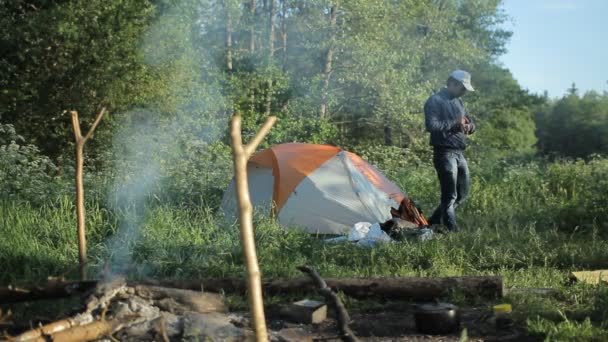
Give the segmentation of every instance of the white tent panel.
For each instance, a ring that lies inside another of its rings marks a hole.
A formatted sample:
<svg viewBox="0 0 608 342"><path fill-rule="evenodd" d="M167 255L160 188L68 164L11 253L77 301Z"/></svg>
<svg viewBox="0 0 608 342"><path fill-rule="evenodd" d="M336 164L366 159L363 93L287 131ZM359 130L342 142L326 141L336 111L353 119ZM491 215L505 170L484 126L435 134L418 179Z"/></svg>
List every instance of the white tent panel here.
<svg viewBox="0 0 608 342"><path fill-rule="evenodd" d="M368 222L385 222L391 218L390 211L392 206L396 207L399 205L394 200L390 198L390 195L379 189L375 186L360 172L357 169L350 159L346 155L343 151L339 154L343 156L342 160L349 173L353 183L353 186L361 201L374 218L374 220Z"/></svg>
<svg viewBox="0 0 608 342"><path fill-rule="evenodd" d="M279 213L279 222L284 225L293 225L302 227L311 233L332 234L340 234L349 230L354 223L363 221L372 222L383 222L384 217L390 215L390 210L384 215L377 215L377 209L364 204L356 191L351 172L359 173L355 169L349 170L345 163L347 158L344 153L340 153L322 165L299 184L289 198ZM355 175L359 182L366 180L359 174L362 179ZM356 187L363 189L360 185Z"/></svg>
<svg viewBox="0 0 608 342"><path fill-rule="evenodd" d="M255 214L260 213L266 216L271 213L274 184L274 177L272 173L272 169L264 167L254 163L249 163L247 169L249 190L251 202L254 208ZM222 199L221 208L227 218L234 218L238 217L238 206L236 200L236 195L235 180L233 179L226 190Z"/></svg>

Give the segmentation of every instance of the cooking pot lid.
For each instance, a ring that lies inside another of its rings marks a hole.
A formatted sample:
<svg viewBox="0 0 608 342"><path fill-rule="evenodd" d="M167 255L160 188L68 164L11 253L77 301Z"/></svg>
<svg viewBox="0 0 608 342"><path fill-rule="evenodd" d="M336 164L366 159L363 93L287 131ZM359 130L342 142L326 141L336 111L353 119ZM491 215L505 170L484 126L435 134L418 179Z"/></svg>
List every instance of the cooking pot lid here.
<svg viewBox="0 0 608 342"><path fill-rule="evenodd" d="M417 307L417 311L422 312L438 312L454 310L458 309L458 307L452 304L448 303L426 303L424 304L418 304Z"/></svg>

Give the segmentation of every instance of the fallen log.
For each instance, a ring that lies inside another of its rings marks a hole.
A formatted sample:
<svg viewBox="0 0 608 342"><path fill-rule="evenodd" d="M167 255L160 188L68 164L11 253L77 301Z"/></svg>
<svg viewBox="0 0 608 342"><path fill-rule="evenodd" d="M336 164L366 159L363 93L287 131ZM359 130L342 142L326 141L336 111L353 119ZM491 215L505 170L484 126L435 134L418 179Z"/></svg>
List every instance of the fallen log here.
<svg viewBox="0 0 608 342"><path fill-rule="evenodd" d="M457 291L461 294L468 297L480 297L490 299L503 297L503 285L501 276L465 276L463 277L401 277L379 278L325 278L328 287L335 291L340 291L351 297L358 298L375 298L398 299L431 300L449 295L452 291ZM152 281L153 285L196 290L203 289L210 292L245 293L246 289L246 284L244 280L239 278L210 278L199 280L174 280ZM263 282L263 288L265 292L271 294L312 292L317 288L314 283L309 277L301 278L279 278Z"/></svg>
<svg viewBox="0 0 608 342"><path fill-rule="evenodd" d="M448 295L454 290L467 297L480 297L489 299L500 298L503 294L502 278L498 276L466 276L462 277L405 277L383 278L328 278L324 280L333 291L340 291L349 296L356 298L372 298L430 300ZM18 302L67 297L84 293L96 287L94 281L60 283L51 285L51 289L38 287L31 289L24 288L16 289L5 288L0 290L0 304ZM144 285L150 285L198 291L235 293L245 295L247 290L246 280L241 278L208 278L196 280L152 280L128 283L129 286ZM277 278L263 282L263 289L267 294L298 293L313 292L316 288L312 280L306 276L297 278Z"/></svg>

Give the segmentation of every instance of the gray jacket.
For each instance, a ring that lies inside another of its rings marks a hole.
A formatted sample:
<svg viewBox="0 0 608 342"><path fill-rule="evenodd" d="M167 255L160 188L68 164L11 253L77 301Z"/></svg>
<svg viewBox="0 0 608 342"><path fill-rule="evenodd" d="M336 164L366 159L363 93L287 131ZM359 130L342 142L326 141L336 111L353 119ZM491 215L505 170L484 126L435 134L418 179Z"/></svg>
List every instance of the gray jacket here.
<svg viewBox="0 0 608 342"><path fill-rule="evenodd" d="M452 98L448 92L447 88L443 88L442 90L432 95L426 102L424 106L425 120L426 129L430 134L430 143L435 149L454 150L464 150L466 147L466 136L462 129L460 123L462 116L466 116L470 125L469 135L475 131L475 126L473 122L466 112L463 102L460 98Z"/></svg>

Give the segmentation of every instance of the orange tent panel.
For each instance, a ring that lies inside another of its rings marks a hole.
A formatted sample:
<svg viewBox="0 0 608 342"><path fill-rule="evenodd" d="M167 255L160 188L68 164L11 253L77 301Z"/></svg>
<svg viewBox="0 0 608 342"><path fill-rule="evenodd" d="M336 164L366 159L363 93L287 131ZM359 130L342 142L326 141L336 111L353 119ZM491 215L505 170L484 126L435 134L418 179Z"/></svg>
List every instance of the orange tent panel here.
<svg viewBox="0 0 608 342"><path fill-rule="evenodd" d="M273 169L273 175L275 179L273 194L273 199L276 206L276 212L280 211L292 192L302 180L314 171L325 162L339 153L341 149L337 147L328 145L316 145L300 143L287 143L273 146L256 154L251 159L250 161Z"/></svg>

